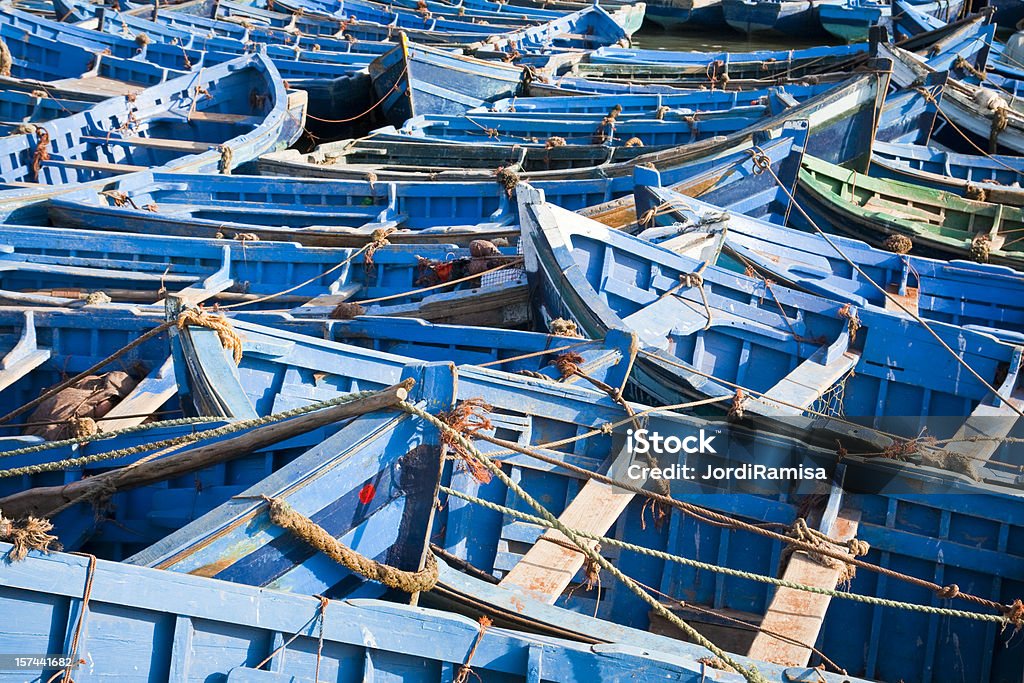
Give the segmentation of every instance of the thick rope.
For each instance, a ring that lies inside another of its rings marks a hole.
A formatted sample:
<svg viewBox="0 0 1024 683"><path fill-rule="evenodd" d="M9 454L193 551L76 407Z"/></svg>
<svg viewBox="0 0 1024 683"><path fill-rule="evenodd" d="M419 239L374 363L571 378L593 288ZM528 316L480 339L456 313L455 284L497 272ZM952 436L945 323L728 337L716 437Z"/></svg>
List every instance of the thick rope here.
<svg viewBox="0 0 1024 683"><path fill-rule="evenodd" d="M734 660L731 655L717 646L653 597L604 557L584 543L581 537L563 523L506 474L501 468L481 453L466 437L432 414L403 400L396 407L419 417L452 436L456 440L509 489L546 520L555 529L563 534L573 543L594 563L614 576L639 598L651 606L655 612L682 631L696 643L706 648L742 675L750 683L768 683L755 666L744 667Z"/></svg>
<svg viewBox="0 0 1024 683"><path fill-rule="evenodd" d="M425 567L417 572L404 571L378 562L359 553L338 540L309 518L296 511L282 499L265 496L260 497L268 503L270 519L273 523L291 533L319 552L329 557L337 563L367 579L380 583L390 588L412 594L430 590L436 585L438 578L438 568L436 559L431 552L427 554Z"/></svg>
<svg viewBox="0 0 1024 683"><path fill-rule="evenodd" d="M224 314L215 314L193 309L187 309L182 311L174 322L179 330L183 330L189 326L205 327L215 331L223 347L231 352L236 365L240 363L243 353L243 342Z"/></svg>
<svg viewBox="0 0 1024 683"><path fill-rule="evenodd" d="M581 538L639 553L657 559L671 562L697 569L776 586L867 604L916 612L1009 625L1014 624L1007 616L986 614L910 603L798 583L774 577L704 562L589 532L574 530ZM442 485L441 492L499 513L508 515L525 522L553 528L546 520Z"/></svg>

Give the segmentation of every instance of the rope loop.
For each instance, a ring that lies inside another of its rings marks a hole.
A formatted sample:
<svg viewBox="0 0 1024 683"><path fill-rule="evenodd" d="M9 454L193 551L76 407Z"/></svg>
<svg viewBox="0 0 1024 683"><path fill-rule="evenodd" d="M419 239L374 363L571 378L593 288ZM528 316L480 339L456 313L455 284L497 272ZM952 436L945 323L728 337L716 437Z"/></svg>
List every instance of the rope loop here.
<svg viewBox="0 0 1024 683"><path fill-rule="evenodd" d="M205 327L215 331L223 347L232 353L236 365L240 363L243 353L243 342L229 321L223 313L215 314L193 309L186 309L180 313L176 321L176 325L179 330L183 330L189 326Z"/></svg>

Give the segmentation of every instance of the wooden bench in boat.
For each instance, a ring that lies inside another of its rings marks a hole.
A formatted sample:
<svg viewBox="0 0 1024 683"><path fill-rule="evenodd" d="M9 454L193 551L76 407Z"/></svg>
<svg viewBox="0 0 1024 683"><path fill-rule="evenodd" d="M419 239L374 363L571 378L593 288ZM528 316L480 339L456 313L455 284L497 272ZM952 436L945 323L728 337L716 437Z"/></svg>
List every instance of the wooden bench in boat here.
<svg viewBox="0 0 1024 683"><path fill-rule="evenodd" d="M774 594L747 654L751 658L792 666L807 667L813 647L818 640L820 631L831 600L829 596L779 586ZM844 503L843 483L845 476L845 465L839 464L834 471L831 489L817 529L841 544L856 537L861 515L859 509ZM800 550L791 555L781 578L786 581L833 590L843 581L846 569L839 560L825 564ZM773 635L781 633L788 637L784 640Z"/></svg>
<svg viewBox="0 0 1024 683"><path fill-rule="evenodd" d="M203 153L219 146L215 143L209 143L155 138L138 136L126 138L110 136L82 135L83 141L104 145L119 145L151 148L194 153Z"/></svg>
<svg viewBox="0 0 1024 683"><path fill-rule="evenodd" d="M20 339L16 344L0 361L0 391L7 388L30 373L49 359L52 354L51 350L39 347L37 341L35 325L34 312L28 309L25 313L25 324Z"/></svg>
<svg viewBox="0 0 1024 683"><path fill-rule="evenodd" d="M102 418L96 420L102 431L107 432L139 425L177 394L177 385L173 370L173 358L169 358L145 377L112 409Z"/></svg>
<svg viewBox="0 0 1024 683"><path fill-rule="evenodd" d="M560 532L549 528L501 580L499 586L520 588L539 600L552 605L569 585L575 575L584 566L585 556ZM634 496L631 492L589 479L559 517L560 521L571 529L602 535L606 534L620 517ZM628 450L624 448L613 461L608 476L621 479L632 458ZM596 542L584 541L589 548L597 546Z"/></svg>
<svg viewBox="0 0 1024 683"><path fill-rule="evenodd" d="M52 166L122 174L130 173L149 169L148 167L136 165L72 159L68 160L51 158L43 162L43 166Z"/></svg>
<svg viewBox="0 0 1024 683"><path fill-rule="evenodd" d="M849 336L845 333L829 347L822 347L760 397L759 401L767 406L771 412L799 412L794 406L804 408L810 407L833 386L855 368L860 358L860 352L848 348Z"/></svg>

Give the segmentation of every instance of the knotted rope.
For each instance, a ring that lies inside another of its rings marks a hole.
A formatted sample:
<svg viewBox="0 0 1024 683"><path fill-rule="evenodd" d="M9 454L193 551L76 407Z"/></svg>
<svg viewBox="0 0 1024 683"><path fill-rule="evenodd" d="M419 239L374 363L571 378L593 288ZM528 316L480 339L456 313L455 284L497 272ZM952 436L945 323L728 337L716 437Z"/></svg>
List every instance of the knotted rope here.
<svg viewBox="0 0 1024 683"><path fill-rule="evenodd" d="M218 169L221 174L230 175L232 170L233 156L233 150L227 145L222 145L220 148L220 159L218 163Z"/></svg>
<svg viewBox="0 0 1024 683"><path fill-rule="evenodd" d="M979 263L989 263L991 243L988 235L977 235L972 239L970 247L970 253L971 259Z"/></svg>
<svg viewBox="0 0 1024 683"><path fill-rule="evenodd" d="M839 317L848 321L848 331L851 344L856 340L857 333L861 326L860 322L855 309L848 303L842 306L837 313Z"/></svg>
<svg viewBox="0 0 1024 683"><path fill-rule="evenodd" d="M1 38L0 41L0 76L10 77L13 63L12 55L8 46Z"/></svg>
<svg viewBox="0 0 1024 683"><path fill-rule="evenodd" d="M0 541L8 542L13 546L6 556L8 560L14 562L23 560L31 550L35 550L45 553L60 550L57 536L48 533L53 529L53 524L48 520L30 516L23 520L14 520L5 518L0 511Z"/></svg>
<svg viewBox="0 0 1024 683"><path fill-rule="evenodd" d="M907 254L912 250L913 246L912 240L907 236L900 234L891 234L884 240L882 247L888 251L898 254Z"/></svg>
<svg viewBox="0 0 1024 683"><path fill-rule="evenodd" d="M491 482L491 474L465 446L463 440L455 437L471 438L481 431L491 431L494 427L485 413L493 409L480 398L469 398L460 402L450 411L440 413L438 417L450 429L441 431L441 442L447 451L455 453L462 461L468 472L479 482L485 484Z"/></svg>
<svg viewBox="0 0 1024 683"><path fill-rule="evenodd" d="M44 162L50 159L49 155L50 135L46 129L39 127L36 132L38 140L33 154L33 158L31 168L34 181L38 181L38 176Z"/></svg>
<svg viewBox="0 0 1024 683"><path fill-rule="evenodd" d="M567 337L578 338L582 337L575 322L571 320L563 318L556 318L551 321L548 326L550 333L554 335Z"/></svg>
<svg viewBox="0 0 1024 683"><path fill-rule="evenodd" d="M243 353L243 346L241 338L234 330L232 325L222 313L216 314L186 308L179 316L176 321L176 325L179 330L183 330L188 326L197 326L211 329L216 332L223 347L232 353L236 365L241 361Z"/></svg>
<svg viewBox="0 0 1024 683"><path fill-rule="evenodd" d="M433 554L428 553L424 568L415 572L401 570L378 562L359 553L338 540L309 518L296 511L284 500L263 495L262 499L268 503L271 522L294 535L316 550L355 573L393 589L413 594L433 589L438 579L438 566Z"/></svg>
<svg viewBox="0 0 1024 683"><path fill-rule="evenodd" d="M467 683L470 674L474 675L470 667L471 662L484 635L488 628L492 625L492 621L485 615L478 618L479 630L465 661L453 679L453 683ZM477 676L478 680L481 677Z"/></svg>

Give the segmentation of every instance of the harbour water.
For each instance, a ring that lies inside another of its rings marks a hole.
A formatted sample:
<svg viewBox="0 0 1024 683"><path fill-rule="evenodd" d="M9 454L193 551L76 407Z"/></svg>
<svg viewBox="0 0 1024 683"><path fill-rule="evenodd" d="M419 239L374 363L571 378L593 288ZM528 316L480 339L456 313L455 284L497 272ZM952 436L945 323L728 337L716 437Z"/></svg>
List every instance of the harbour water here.
<svg viewBox="0 0 1024 683"><path fill-rule="evenodd" d="M829 41L821 36L814 36L804 39L789 36L779 37L761 35L755 36L746 36L740 33L725 29L720 30L706 29L687 31L666 31L648 22L632 39L633 47L648 49L690 51L736 51L799 49L829 44Z"/></svg>

